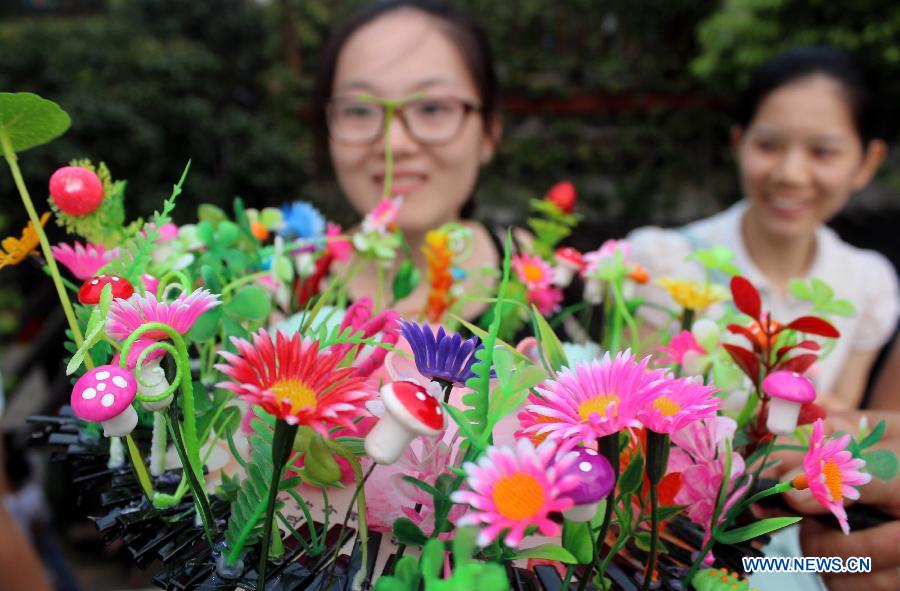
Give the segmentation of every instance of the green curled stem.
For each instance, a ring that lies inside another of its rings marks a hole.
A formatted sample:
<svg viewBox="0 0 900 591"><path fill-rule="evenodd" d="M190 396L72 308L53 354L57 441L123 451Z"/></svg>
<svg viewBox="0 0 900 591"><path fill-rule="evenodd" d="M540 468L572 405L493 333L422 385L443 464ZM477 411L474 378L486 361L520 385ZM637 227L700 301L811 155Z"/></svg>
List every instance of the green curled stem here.
<svg viewBox="0 0 900 591"><path fill-rule="evenodd" d="M169 285L173 283L173 279L177 280L183 293L189 293L191 290L191 284L190 280L185 273L173 269L162 276L159 281L157 289L157 294L164 294Z"/></svg>
<svg viewBox="0 0 900 591"><path fill-rule="evenodd" d="M141 380L141 370L147 356L154 351L162 349L172 356L176 363L176 372L172 383L162 392L156 395L147 395L139 392L135 397L142 402L158 402L175 393L179 386L183 372L183 367L189 368L189 361L179 360L179 352L175 346L167 342L157 341L146 347L139 356L135 368L135 374L139 384L143 386L147 385ZM166 324L156 322L145 324L130 334L122 346L120 354L120 367L126 370L128 357L133 344L144 334L152 330L159 330L159 327L165 327L173 334L179 334Z"/></svg>
<svg viewBox="0 0 900 591"><path fill-rule="evenodd" d="M130 334L123 346L120 362L127 364L127 354L134 342L141 336L151 331L164 333L172 341L173 355L176 365L178 379L173 381L172 393L180 386L181 393L179 397L181 404L183 417L183 429L173 425L174 439L177 449L182 456L182 463L198 508L208 541L213 545L213 533L215 526L209 505L208 495L203 484L202 464L197 436L196 414L189 358L184 340L181 334L169 325L161 322L148 322ZM147 398L161 399L170 394L167 389L163 394ZM175 402L169 410L175 417Z"/></svg>

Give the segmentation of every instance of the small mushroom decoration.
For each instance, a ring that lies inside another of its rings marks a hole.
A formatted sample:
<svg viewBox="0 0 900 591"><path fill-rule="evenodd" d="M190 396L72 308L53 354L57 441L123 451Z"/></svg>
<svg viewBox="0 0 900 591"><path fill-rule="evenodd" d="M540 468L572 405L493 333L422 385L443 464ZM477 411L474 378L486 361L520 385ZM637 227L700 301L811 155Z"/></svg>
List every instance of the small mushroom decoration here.
<svg viewBox="0 0 900 591"><path fill-rule="evenodd" d="M607 458L592 449L580 447L574 450L577 455L577 459L569 469L569 473L577 475L581 483L566 494L576 503L562 514L568 520L576 522L586 522L591 520L596 514L598 503L609 494L615 483L615 475L611 465Z"/></svg>
<svg viewBox="0 0 900 591"><path fill-rule="evenodd" d="M126 299L130 298L134 293L134 289L131 283L125 278L115 275L99 275L85 281L80 288L78 294L78 299L80 303L87 305L95 305L99 303L103 288L108 284L112 286L112 295L113 299L119 298Z"/></svg>
<svg viewBox="0 0 900 591"><path fill-rule="evenodd" d="M816 395L815 388L810 380L796 372L781 370L770 373L762 382L762 389L771 399L768 409L768 414L766 426L771 433L778 435L790 434L796 429L801 405L815 401Z"/></svg>
<svg viewBox="0 0 900 591"><path fill-rule="evenodd" d="M567 287L571 282L576 272L580 272L584 268L584 264L582 254L574 248L570 247L560 247L555 252L556 266L554 270L553 285L560 287Z"/></svg>
<svg viewBox="0 0 900 591"><path fill-rule="evenodd" d="M441 434L445 428L445 417L439 398L417 383L408 381L397 381L383 385L380 391L385 413L365 438L364 448L367 454L378 464L393 464L402 454L414 438L419 435L434 437Z"/></svg>
<svg viewBox="0 0 900 591"><path fill-rule="evenodd" d="M102 365L86 373L76 382L71 395L71 405L74 412L81 419L92 422L100 422L104 428L104 435L111 437L120 437L130 434L137 424L138 416L131 404L137 392L137 383L132 373L113 365Z"/></svg>
<svg viewBox="0 0 900 591"><path fill-rule="evenodd" d="M145 358L136 379L138 386L139 393L144 396L152 397L163 393L170 385L166 377L164 369L160 366L159 362L165 355L165 350L157 349L148 354ZM143 351L156 342L150 339L137 339L130 348L126 362L126 368L132 372L136 369L138 359ZM158 401L151 402L141 401L142 406L149 411L158 411L167 409L174 399L174 394L170 395ZM121 366L119 353L112 358L111 364L117 367Z"/></svg>

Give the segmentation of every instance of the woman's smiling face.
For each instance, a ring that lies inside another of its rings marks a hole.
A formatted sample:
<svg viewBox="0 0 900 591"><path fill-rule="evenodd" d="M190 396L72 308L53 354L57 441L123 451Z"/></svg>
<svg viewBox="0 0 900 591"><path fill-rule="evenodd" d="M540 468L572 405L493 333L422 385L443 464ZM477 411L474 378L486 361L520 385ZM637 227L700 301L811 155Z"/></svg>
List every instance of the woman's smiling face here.
<svg viewBox="0 0 900 591"><path fill-rule="evenodd" d="M413 96L441 99L453 99L478 107L481 102L475 82L462 56L439 21L417 10L403 9L390 12L363 26L349 37L339 54L331 99L354 98L363 94L385 99L402 99ZM405 201L397 223L404 231L420 233L456 219L474 189L480 166L494 155L495 141L485 130L483 119L478 111L466 111L460 129L449 141L438 144L424 144L414 138L399 117L395 117L388 136L393 151L394 173L391 195L404 195ZM329 153L338 180L348 200L361 215L369 211L381 200L385 173L385 141L383 132L377 139L365 144L343 142L332 137L329 143Z"/></svg>
<svg viewBox="0 0 900 591"><path fill-rule="evenodd" d="M736 136L737 152L742 187L751 204L748 215L759 228L772 237L786 238L811 235L818 226L833 217L842 209L853 192L860 190L869 182L880 158L870 159L858 133L849 104L840 83L824 75L811 75L777 88L762 101L750 125Z"/></svg>

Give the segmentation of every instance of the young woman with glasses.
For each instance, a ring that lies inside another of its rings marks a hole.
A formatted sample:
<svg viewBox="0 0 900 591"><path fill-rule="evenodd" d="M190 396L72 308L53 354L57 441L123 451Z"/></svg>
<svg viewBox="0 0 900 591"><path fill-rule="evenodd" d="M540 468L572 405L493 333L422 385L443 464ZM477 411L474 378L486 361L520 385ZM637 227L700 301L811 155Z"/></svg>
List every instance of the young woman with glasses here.
<svg viewBox="0 0 900 591"><path fill-rule="evenodd" d="M361 216L374 208L382 198L386 177L392 167L390 195L402 195L405 199L397 221L411 248L414 262L425 278L426 262L421 249L427 232L449 222L460 222L472 231L473 241L467 272L483 265L499 266L501 258L496 237L480 223L470 219L480 168L492 159L500 141L501 123L495 109L496 78L490 49L480 26L445 3L435 0L395 0L371 4L334 33L324 51L317 89L316 111L323 159L333 172L348 202ZM356 276L349 286L351 298L374 294L377 282L374 266ZM419 313L425 304L429 285L423 279L414 293L400 305L401 313ZM465 316L474 317L484 308L480 303L463 310Z"/></svg>

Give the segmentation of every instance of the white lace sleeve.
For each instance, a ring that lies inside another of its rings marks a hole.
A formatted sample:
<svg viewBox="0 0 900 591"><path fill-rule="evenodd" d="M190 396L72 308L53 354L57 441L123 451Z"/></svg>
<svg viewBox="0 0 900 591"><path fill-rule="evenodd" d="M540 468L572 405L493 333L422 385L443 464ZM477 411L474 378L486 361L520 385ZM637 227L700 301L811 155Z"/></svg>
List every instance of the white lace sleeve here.
<svg viewBox="0 0 900 591"><path fill-rule="evenodd" d="M664 277L673 277L697 280L702 279L702 273L696 264L684 260L693 251L687 238L676 230L668 230L657 227L643 227L633 231L626 237L631 247L631 260L643 266L649 274L650 282L638 288L637 294L647 302L672 308L676 307L669 295L654 283L655 280ZM642 307L640 313L649 324L659 327L668 320L664 312L652 308Z"/></svg>
<svg viewBox="0 0 900 591"><path fill-rule="evenodd" d="M854 334L852 349L863 351L875 350L884 345L891 336L895 328L900 310L900 297L898 293L897 272L888 260L876 252L866 251L861 253L859 264L863 271L863 282L861 286L861 301L852 303L857 307L857 329Z"/></svg>

